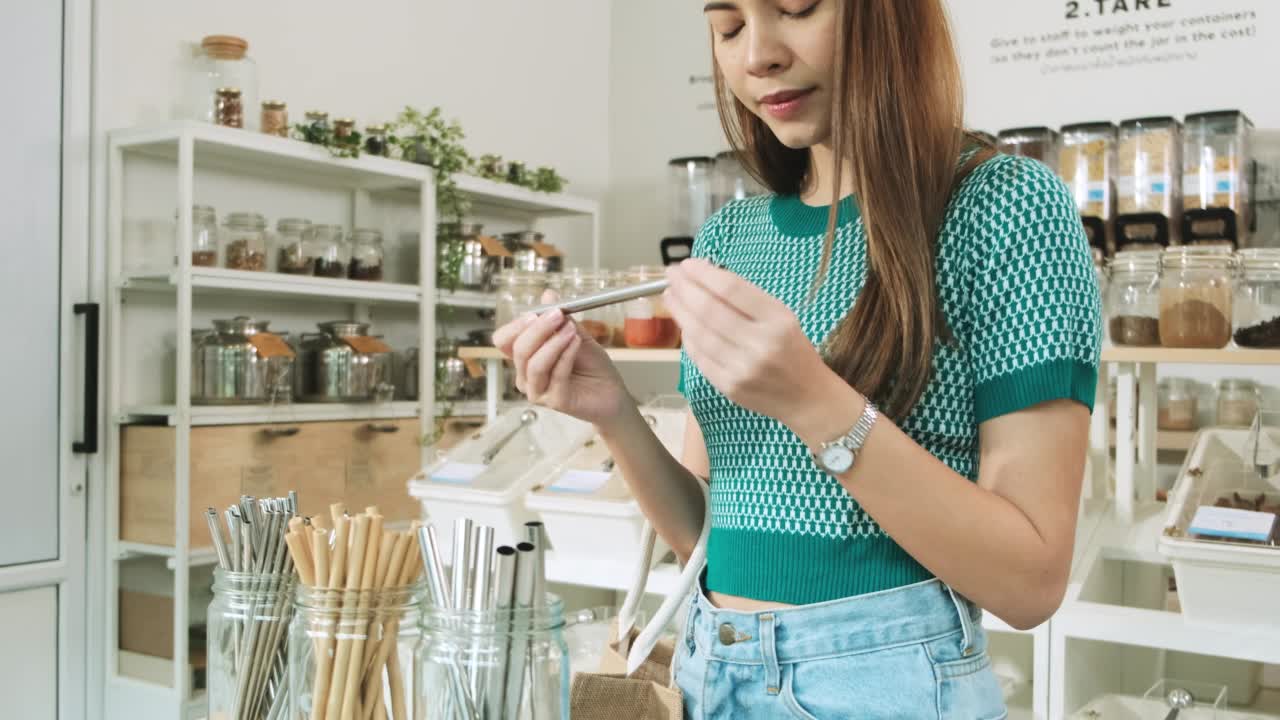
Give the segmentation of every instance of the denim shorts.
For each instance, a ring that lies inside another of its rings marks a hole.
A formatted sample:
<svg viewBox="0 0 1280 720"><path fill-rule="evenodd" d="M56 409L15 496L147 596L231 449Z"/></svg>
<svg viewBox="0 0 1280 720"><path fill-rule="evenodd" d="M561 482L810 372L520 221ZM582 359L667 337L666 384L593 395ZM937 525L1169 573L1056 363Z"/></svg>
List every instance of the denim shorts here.
<svg viewBox="0 0 1280 720"><path fill-rule="evenodd" d="M803 720L859 719L928 720L1000 720L1008 716L1001 690L990 665L985 634L981 626L981 611L936 579L895 589L826 603L752 613L717 609L700 590L694 593L676 655L676 682L684 696L686 720L797 718Z"/></svg>

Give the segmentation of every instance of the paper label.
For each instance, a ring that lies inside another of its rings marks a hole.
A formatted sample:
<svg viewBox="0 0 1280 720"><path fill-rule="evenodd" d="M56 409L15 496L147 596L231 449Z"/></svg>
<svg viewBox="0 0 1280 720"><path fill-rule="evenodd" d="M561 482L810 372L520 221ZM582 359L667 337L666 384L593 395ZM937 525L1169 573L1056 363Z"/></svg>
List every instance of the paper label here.
<svg viewBox="0 0 1280 720"><path fill-rule="evenodd" d="M1188 197L1205 197L1224 194L1237 194L1239 174L1232 172L1207 173L1203 174L1197 172L1184 175L1183 184L1183 194Z"/></svg>
<svg viewBox="0 0 1280 720"><path fill-rule="evenodd" d="M1274 531L1277 516L1268 512L1260 512L1212 506L1200 506L1196 512L1189 529L1190 533L1197 535L1220 538L1265 542L1269 541Z"/></svg>
<svg viewBox="0 0 1280 720"><path fill-rule="evenodd" d="M487 466L479 464L449 462L443 465L432 472L430 476L431 481L455 484L469 484L486 471Z"/></svg>
<svg viewBox="0 0 1280 720"><path fill-rule="evenodd" d="M265 332L258 332L248 337L249 342L257 351L260 356L264 358L282 357L295 358L295 352L279 335Z"/></svg>
<svg viewBox="0 0 1280 720"><path fill-rule="evenodd" d="M369 354L387 353L391 352L391 348L381 340L372 336L343 336L341 339L353 349L360 353Z"/></svg>
<svg viewBox="0 0 1280 720"><path fill-rule="evenodd" d="M598 491L606 485L612 474L608 472L579 470L568 470L561 474L559 478L547 488L550 490L562 492L585 493L593 493Z"/></svg>
<svg viewBox="0 0 1280 720"><path fill-rule="evenodd" d="M478 239L485 254L492 257L512 257L511 253L498 239L487 236L479 236Z"/></svg>

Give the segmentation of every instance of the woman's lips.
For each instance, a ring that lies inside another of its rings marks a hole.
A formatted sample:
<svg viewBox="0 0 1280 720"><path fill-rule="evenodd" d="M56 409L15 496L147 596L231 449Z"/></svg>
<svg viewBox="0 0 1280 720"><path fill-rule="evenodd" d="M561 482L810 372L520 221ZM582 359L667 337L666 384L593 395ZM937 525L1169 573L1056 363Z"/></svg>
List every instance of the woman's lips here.
<svg viewBox="0 0 1280 720"><path fill-rule="evenodd" d="M780 120L788 120L798 115L802 110L808 98L813 93L814 88L799 90L791 90L774 93L767 95L760 99L760 104L767 113Z"/></svg>

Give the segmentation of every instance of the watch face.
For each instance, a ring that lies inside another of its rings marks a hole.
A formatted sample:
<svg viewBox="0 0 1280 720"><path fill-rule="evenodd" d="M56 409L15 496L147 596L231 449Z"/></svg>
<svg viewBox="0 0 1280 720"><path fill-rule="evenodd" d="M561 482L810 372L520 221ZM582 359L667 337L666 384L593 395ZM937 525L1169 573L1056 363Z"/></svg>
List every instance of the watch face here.
<svg viewBox="0 0 1280 720"><path fill-rule="evenodd" d="M845 447L838 445L832 445L822 450L820 456L821 464L829 473L838 475L848 471L852 467L854 460L854 454Z"/></svg>

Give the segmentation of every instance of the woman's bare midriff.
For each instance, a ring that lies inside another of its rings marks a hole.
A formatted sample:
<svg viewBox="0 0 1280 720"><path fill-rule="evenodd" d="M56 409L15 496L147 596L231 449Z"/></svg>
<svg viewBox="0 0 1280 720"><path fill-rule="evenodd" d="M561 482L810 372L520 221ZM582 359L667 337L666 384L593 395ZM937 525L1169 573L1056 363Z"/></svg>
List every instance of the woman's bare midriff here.
<svg viewBox="0 0 1280 720"><path fill-rule="evenodd" d="M716 608L751 613L789 608L794 606L781 603L761 601L713 592L708 592L707 597Z"/></svg>

